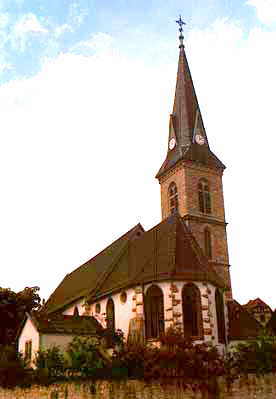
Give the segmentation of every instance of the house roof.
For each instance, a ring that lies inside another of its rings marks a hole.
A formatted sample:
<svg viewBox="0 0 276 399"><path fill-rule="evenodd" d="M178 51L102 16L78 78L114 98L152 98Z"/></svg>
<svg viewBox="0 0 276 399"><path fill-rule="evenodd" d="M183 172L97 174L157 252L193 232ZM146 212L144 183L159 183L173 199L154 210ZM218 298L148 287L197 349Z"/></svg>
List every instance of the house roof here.
<svg viewBox="0 0 276 399"><path fill-rule="evenodd" d="M87 335L95 335L99 334L103 331L103 327L101 325L94 317L90 316L82 316L60 315L52 317L48 315L36 313L29 314L29 316L35 325L37 329L40 333L57 334Z"/></svg>
<svg viewBox="0 0 276 399"><path fill-rule="evenodd" d="M241 305L235 300L227 302L228 309L229 325L229 340L246 340L251 338L255 338L261 334L263 328L261 324Z"/></svg>
<svg viewBox="0 0 276 399"><path fill-rule="evenodd" d="M84 264L65 276L65 277L60 284L51 295L45 304L43 310L48 313L54 312L59 309L77 300L86 296L97 283L98 281L109 269L116 260L125 246L128 240L134 239L144 232L144 230L140 223L134 227L106 248Z"/></svg>
<svg viewBox="0 0 276 399"><path fill-rule="evenodd" d="M266 304L262 299L258 298L257 298L253 300L249 300L245 305L242 306L244 307L248 310L253 310L255 307L260 306L268 308L272 313L272 310L269 305Z"/></svg>
<svg viewBox="0 0 276 399"><path fill-rule="evenodd" d="M174 279L193 281L208 281L219 287L225 287L223 280L219 277L211 266L187 226L179 215L175 214L166 219L150 230L141 234L139 238L118 240L90 261L74 271L65 278L52 295L46 304L46 311L50 313L59 310L70 303L81 295L86 297L88 302L92 302L100 297L130 286L156 281Z"/></svg>

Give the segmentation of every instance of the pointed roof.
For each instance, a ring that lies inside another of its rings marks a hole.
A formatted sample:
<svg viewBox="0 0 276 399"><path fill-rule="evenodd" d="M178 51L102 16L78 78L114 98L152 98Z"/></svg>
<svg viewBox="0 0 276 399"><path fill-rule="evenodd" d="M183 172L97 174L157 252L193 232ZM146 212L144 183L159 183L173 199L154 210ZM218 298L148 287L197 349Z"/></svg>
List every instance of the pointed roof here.
<svg viewBox="0 0 276 399"><path fill-rule="evenodd" d="M81 298L86 298L87 302L92 302L98 298L128 287L155 281L168 280L197 281L210 282L215 285L224 288L225 284L209 264L201 249L187 226L179 215L175 214L166 219L145 233L139 225L115 242L89 261L71 273L67 275L51 296L45 305L44 312L49 313L60 311Z"/></svg>
<svg viewBox="0 0 276 399"><path fill-rule="evenodd" d="M170 116L169 129L169 143L167 157L156 176L158 178L182 159L197 161L207 164L212 167L224 169L225 167L222 163L210 150L206 133L191 75L185 51L183 43L180 47L176 85L173 112ZM204 143L200 145L196 141L196 136L200 136L204 139ZM175 143L174 147L170 149L170 142L174 137Z"/></svg>
<svg viewBox="0 0 276 399"><path fill-rule="evenodd" d="M201 249L180 216L176 214L166 219L150 230L142 235L139 239L129 242L127 247L118 261L109 271L99 287L91 290L89 301L92 302L97 298L128 287L151 282L165 280L204 281L208 281L219 287L225 287L224 283L209 264Z"/></svg>
<svg viewBox="0 0 276 399"><path fill-rule="evenodd" d="M228 309L229 327L229 340L246 340L255 338L259 336L262 332L263 328L261 324L241 305L235 300L227 302Z"/></svg>
<svg viewBox="0 0 276 399"><path fill-rule="evenodd" d="M43 310L48 313L54 312L59 309L86 296L91 291L91 287L95 287L100 282L102 278L112 265L115 262L119 259L121 253L129 240L132 240L140 236L144 231L144 230L140 223L126 233L94 257L84 264L65 276L61 283L51 295L45 304Z"/></svg>
<svg viewBox="0 0 276 399"><path fill-rule="evenodd" d="M269 305L266 304L262 299L258 298L252 300L250 300L244 305L242 306L245 308L249 311L252 310L254 310L255 307L260 306L261 306L268 309L272 312L272 310Z"/></svg>

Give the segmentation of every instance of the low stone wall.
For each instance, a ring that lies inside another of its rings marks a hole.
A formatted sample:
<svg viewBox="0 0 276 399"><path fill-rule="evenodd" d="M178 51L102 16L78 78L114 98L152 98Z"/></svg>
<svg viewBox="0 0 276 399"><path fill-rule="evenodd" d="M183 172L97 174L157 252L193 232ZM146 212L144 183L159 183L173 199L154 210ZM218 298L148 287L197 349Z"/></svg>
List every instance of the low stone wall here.
<svg viewBox="0 0 276 399"><path fill-rule="evenodd" d="M141 381L129 380L127 381L99 381L94 384L86 383L77 384L77 383L60 384L52 385L48 388L44 387L34 387L30 389L0 390L0 399L92 399L182 399L202 399L201 392L194 393L190 391L184 391L175 384L167 387L163 387L158 383L147 384ZM263 378L258 378L250 376L248 380L243 379L235 382L232 387L231 392L227 392L222 381L220 381L221 393L215 399L276 399L276 375L269 375ZM203 399L213 399L213 397L206 395Z"/></svg>

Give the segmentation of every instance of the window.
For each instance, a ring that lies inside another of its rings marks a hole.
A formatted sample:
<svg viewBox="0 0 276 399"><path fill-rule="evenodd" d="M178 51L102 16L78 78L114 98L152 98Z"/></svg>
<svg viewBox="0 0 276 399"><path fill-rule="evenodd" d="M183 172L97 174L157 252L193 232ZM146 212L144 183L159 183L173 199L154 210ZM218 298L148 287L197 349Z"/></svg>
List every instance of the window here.
<svg viewBox="0 0 276 399"><path fill-rule="evenodd" d="M106 317L107 329L114 331L115 329L115 312L114 303L112 299L113 298L109 298L107 302L106 309Z"/></svg>
<svg viewBox="0 0 276 399"><path fill-rule="evenodd" d="M25 360L26 362L30 362L32 357L32 340L29 340L25 342Z"/></svg>
<svg viewBox="0 0 276 399"><path fill-rule="evenodd" d="M211 212L211 198L209 188L209 184L207 180L203 179L201 179L198 185L198 194L199 208L200 212L208 214L212 213Z"/></svg>
<svg viewBox="0 0 276 399"><path fill-rule="evenodd" d="M127 299L127 294L124 290L120 295L120 300L122 304L126 303Z"/></svg>
<svg viewBox="0 0 276 399"><path fill-rule="evenodd" d="M73 315L75 316L79 316L79 311L77 306L75 306L74 309Z"/></svg>
<svg viewBox="0 0 276 399"><path fill-rule="evenodd" d="M201 306L201 301L200 292L198 288L193 284L187 284L183 287L182 294L182 306L183 316L184 334L185 338L198 339L203 339L203 326Z"/></svg>
<svg viewBox="0 0 276 399"><path fill-rule="evenodd" d="M218 338L218 342L220 343L224 343L226 342L225 325L224 306L224 302L222 293L217 289L216 290L215 296L216 310L217 322Z"/></svg>
<svg viewBox="0 0 276 399"><path fill-rule="evenodd" d="M173 214L178 211L178 196L177 187L175 183L173 181L169 186L168 193L169 205L170 213Z"/></svg>
<svg viewBox="0 0 276 399"><path fill-rule="evenodd" d="M204 244L205 254L208 258L212 258L212 246L211 237L211 233L209 229L210 228L205 228L204 231Z"/></svg>
<svg viewBox="0 0 276 399"><path fill-rule="evenodd" d="M146 293L144 301L145 303L145 312L146 334L146 338L159 338L160 334L164 332L164 306L163 293L161 289L155 285L149 287Z"/></svg>

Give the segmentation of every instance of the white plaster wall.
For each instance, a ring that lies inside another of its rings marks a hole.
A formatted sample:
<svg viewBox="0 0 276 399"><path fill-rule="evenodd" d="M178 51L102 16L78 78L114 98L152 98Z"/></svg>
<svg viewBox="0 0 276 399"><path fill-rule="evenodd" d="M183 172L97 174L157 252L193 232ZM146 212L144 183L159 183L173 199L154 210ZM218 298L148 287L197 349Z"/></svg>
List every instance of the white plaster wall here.
<svg viewBox="0 0 276 399"><path fill-rule="evenodd" d="M125 339L126 337L127 339L129 323L130 319L134 317L135 313L132 311L133 307L133 297L135 294L134 288L129 288L131 289L123 290L113 295L112 298L114 302L115 316L115 329L119 329L123 331ZM106 312L106 308L107 302L109 297L105 297L95 302L91 306L91 315L94 316L105 328ZM120 296L122 292L126 292L127 296L127 299L125 303L121 303ZM101 307L100 315L96 313L95 308L97 303L99 303Z"/></svg>
<svg viewBox="0 0 276 399"><path fill-rule="evenodd" d="M217 323L215 301L215 287L211 284L204 284L201 282L196 282L196 281L192 283L199 288L201 296L201 305L209 305L210 317L210 321L213 326L212 330L213 334L209 339L214 345L218 345ZM172 302L170 297L171 293L171 282L166 281L164 282L156 282L145 285L145 289L144 292L146 293L149 287L154 284L161 288L164 296L164 314L166 320L166 310L170 308ZM177 288L179 295L181 299L181 305L179 306L182 315L179 320L182 323L181 326L183 328L182 300L182 290L185 285L191 283L190 281L173 281L173 283ZM203 298L202 295L206 293L207 287L211 292L209 295L209 302L207 298ZM203 328L208 328L211 326L203 321ZM170 326L170 322L165 322L165 330ZM196 344L203 341L195 341ZM227 321L227 315L225 312L225 317ZM214 339L211 337L214 336ZM226 306L225 311L226 313Z"/></svg>
<svg viewBox="0 0 276 399"><path fill-rule="evenodd" d="M29 317L28 317L20 335L18 342L18 351L23 354L24 357L25 353L25 342L31 340L32 340L32 354L30 366L34 366L35 353L39 350L39 334L35 326Z"/></svg>
<svg viewBox="0 0 276 399"><path fill-rule="evenodd" d="M73 315L74 313L74 308L77 307L79 312L79 315L82 315L84 312L85 311L84 306L84 298L83 298L79 300L70 305L64 312L63 310L63 315Z"/></svg>
<svg viewBox="0 0 276 399"><path fill-rule="evenodd" d="M41 344L41 349L44 350L57 346L63 351L66 349L68 344L72 341L74 337L73 335L53 334L41 334L40 342Z"/></svg>

